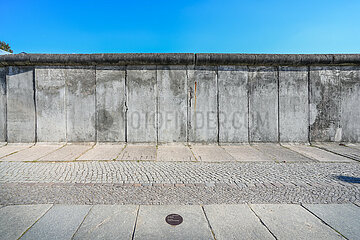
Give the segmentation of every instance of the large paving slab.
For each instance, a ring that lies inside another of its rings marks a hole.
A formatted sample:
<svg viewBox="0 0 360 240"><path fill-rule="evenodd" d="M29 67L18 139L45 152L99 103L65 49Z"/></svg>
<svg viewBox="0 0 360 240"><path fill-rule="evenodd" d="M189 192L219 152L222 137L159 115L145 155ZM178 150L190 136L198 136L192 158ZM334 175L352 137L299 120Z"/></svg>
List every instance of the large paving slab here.
<svg viewBox="0 0 360 240"><path fill-rule="evenodd" d="M214 239L202 209L201 206L194 206L188 205L178 206L174 205L162 206L150 205L148 206L140 206L140 208L135 231L134 239L144 239L148 240L153 239L203 239ZM183 221L180 225L172 226L165 222L166 215L175 214L182 215Z"/></svg>
<svg viewBox="0 0 360 240"><path fill-rule="evenodd" d="M360 161L360 150L355 148L348 147L344 145L339 145L339 143L335 143L317 142L313 142L312 145L336 154L338 154L342 156L350 158L354 160Z"/></svg>
<svg viewBox="0 0 360 240"><path fill-rule="evenodd" d="M299 205L287 204L265 204L253 205L252 203L251 207L257 215L267 227L275 236L278 239L328 239L326 240L335 239L343 239L338 233L325 224L315 216Z"/></svg>
<svg viewBox="0 0 360 240"><path fill-rule="evenodd" d="M24 232L28 230L35 222L49 210L52 205L48 204L43 205L39 204L40 205L17 205L7 206L0 209L0 239L5 240L15 240L20 238Z"/></svg>
<svg viewBox="0 0 360 240"><path fill-rule="evenodd" d="M8 142L35 142L35 118L36 120L35 112L34 89L34 67L9 67L8 69L7 82L7 138Z"/></svg>
<svg viewBox="0 0 360 240"><path fill-rule="evenodd" d="M308 67L279 67L279 123L280 121L279 132L280 142L308 142L308 122L309 118L308 103Z"/></svg>
<svg viewBox="0 0 360 240"><path fill-rule="evenodd" d="M11 154L13 154L15 153L31 147L34 144L8 144L6 145L1 147L0 150L0 158L2 158Z"/></svg>
<svg viewBox="0 0 360 240"><path fill-rule="evenodd" d="M23 239L32 239L36 240L41 239L71 239L87 214L92 206L86 205L55 205L20 238Z"/></svg>
<svg viewBox="0 0 360 240"><path fill-rule="evenodd" d="M220 66L218 69L218 80L219 96L219 142L228 142L232 143L241 142L248 142L248 86L248 68L245 66Z"/></svg>
<svg viewBox="0 0 360 240"><path fill-rule="evenodd" d="M279 162L306 162L313 161L315 160L306 157L294 151L288 149L277 144L268 144L266 143L262 144L261 143L252 145L255 148L268 155L275 160Z"/></svg>
<svg viewBox="0 0 360 240"><path fill-rule="evenodd" d="M24 150L8 156L1 159L3 161L34 161L39 159L44 156L53 152L62 147L65 144L36 144L36 145L31 147L31 148L24 149Z"/></svg>
<svg viewBox="0 0 360 240"><path fill-rule="evenodd" d="M348 146L348 147L356 149L360 151L360 143L350 143L345 145Z"/></svg>
<svg viewBox="0 0 360 240"><path fill-rule="evenodd" d="M190 147L195 156L195 157L198 161L211 162L234 161L235 159L221 147L217 145L199 145L195 144Z"/></svg>
<svg viewBox="0 0 360 240"><path fill-rule="evenodd" d="M184 145L185 144L177 144L175 145L160 145L158 146L157 157L157 161L196 161L196 160L191 151L189 147Z"/></svg>
<svg viewBox="0 0 360 240"><path fill-rule="evenodd" d="M98 143L93 148L82 155L76 160L114 160L119 156L120 152L124 149L125 145L123 144L117 144L103 143L105 144Z"/></svg>
<svg viewBox="0 0 360 240"><path fill-rule="evenodd" d="M345 157L317 148L309 145L291 144L283 144L281 145L299 153L309 158L314 159L321 162L355 162L355 161Z"/></svg>
<svg viewBox="0 0 360 240"><path fill-rule="evenodd" d="M275 161L272 158L255 148L249 145L243 144L245 145L228 145L220 146L228 153L237 161L245 161L243 162L250 161Z"/></svg>
<svg viewBox="0 0 360 240"><path fill-rule="evenodd" d="M138 206L134 205L94 205L87 216L81 226L76 233L73 239L82 239L86 240L91 239L131 239L135 224L137 214Z"/></svg>
<svg viewBox="0 0 360 240"><path fill-rule="evenodd" d="M158 98L158 139L159 142L186 142L187 140L187 90L187 66L177 66L157 66L157 70Z"/></svg>
<svg viewBox="0 0 360 240"><path fill-rule="evenodd" d="M63 147L39 159L39 161L72 161L76 160L76 158L80 157L83 153L89 150L93 147L93 144L68 144Z"/></svg>
<svg viewBox="0 0 360 240"><path fill-rule="evenodd" d="M275 239L272 235L260 221L259 219L251 210L245 203L241 205L205 205L204 210L209 221L211 227L214 233L216 239L220 240L235 239L239 239L241 236L241 239Z"/></svg>
<svg viewBox="0 0 360 240"><path fill-rule="evenodd" d="M118 157L117 160L156 160L156 146L154 145L145 145L137 144L131 145L133 144L128 144Z"/></svg>
<svg viewBox="0 0 360 240"><path fill-rule="evenodd" d="M305 204L304 206L323 221L349 239L360 239L360 208L352 204Z"/></svg>

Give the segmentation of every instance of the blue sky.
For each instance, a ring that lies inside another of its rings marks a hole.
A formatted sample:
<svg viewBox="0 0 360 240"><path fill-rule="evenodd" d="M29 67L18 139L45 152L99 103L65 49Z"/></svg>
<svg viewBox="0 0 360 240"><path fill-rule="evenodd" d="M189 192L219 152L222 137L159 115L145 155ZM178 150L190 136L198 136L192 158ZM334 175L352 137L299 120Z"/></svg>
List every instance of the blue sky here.
<svg viewBox="0 0 360 240"><path fill-rule="evenodd" d="M349 1L345 0L309 1L265 1L261 0L245 1L186 0L178 1L173 0L161 1L150 0L146 1L135 0L131 1L67 1L30 1L0 0L0 40L10 44L15 53L23 52L32 53L84 53L139 52L196 52L251 53L360 53L360 1Z"/></svg>

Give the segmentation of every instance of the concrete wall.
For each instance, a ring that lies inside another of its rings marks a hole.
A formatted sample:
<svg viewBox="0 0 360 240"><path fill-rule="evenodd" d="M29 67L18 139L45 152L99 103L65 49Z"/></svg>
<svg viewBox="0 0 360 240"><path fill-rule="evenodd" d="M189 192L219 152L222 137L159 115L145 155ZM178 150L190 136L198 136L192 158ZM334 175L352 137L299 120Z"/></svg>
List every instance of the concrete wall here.
<svg viewBox="0 0 360 240"><path fill-rule="evenodd" d="M171 142L233 143L244 142L288 142L333 141L360 142L360 57L356 55L291 55L264 55L196 54L196 58L191 54L144 54L96 55L21 55L0 56L0 141L15 142Z"/></svg>

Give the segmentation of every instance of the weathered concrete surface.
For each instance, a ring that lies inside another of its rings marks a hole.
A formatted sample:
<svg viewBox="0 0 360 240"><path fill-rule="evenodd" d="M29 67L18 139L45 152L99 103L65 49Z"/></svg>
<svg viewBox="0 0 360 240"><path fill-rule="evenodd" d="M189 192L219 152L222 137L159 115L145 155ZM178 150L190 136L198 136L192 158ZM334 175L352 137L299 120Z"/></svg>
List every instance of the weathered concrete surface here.
<svg viewBox="0 0 360 240"><path fill-rule="evenodd" d="M281 162L306 162L313 161L315 160L306 157L294 151L288 149L279 145L275 144L262 143L258 143L253 145L252 146L265 154L266 154L276 161Z"/></svg>
<svg viewBox="0 0 360 240"><path fill-rule="evenodd" d="M321 162L354 162L356 161L350 159L318 148L307 145L291 144L282 144L283 146L299 153L309 158L314 159Z"/></svg>
<svg viewBox="0 0 360 240"><path fill-rule="evenodd" d="M154 145L135 145L127 144L125 148L121 153L117 159L118 160L156 160L156 146Z"/></svg>
<svg viewBox="0 0 360 240"><path fill-rule="evenodd" d="M96 67L96 100L97 122L96 126L97 134L97 141L102 142L124 142L125 140L126 107L125 82L125 67Z"/></svg>
<svg viewBox="0 0 360 240"><path fill-rule="evenodd" d="M67 120L67 141L72 142L79 142L83 141L87 142L91 142L95 141L95 120L96 122L95 113L95 81L96 83L95 75L95 71L94 67L72 67L66 69L66 98Z"/></svg>
<svg viewBox="0 0 360 240"><path fill-rule="evenodd" d="M195 157L198 161L211 162L234 161L235 160L231 155L226 152L223 148L217 145L193 145L192 144L191 149Z"/></svg>
<svg viewBox="0 0 360 240"><path fill-rule="evenodd" d="M65 85L68 74L68 68L64 67L36 67L35 70L36 102L37 111L37 140L40 142L66 142L66 125L65 92Z"/></svg>
<svg viewBox="0 0 360 240"><path fill-rule="evenodd" d="M249 145L232 145L220 146L228 153L237 161L275 161L272 158L255 148Z"/></svg>
<svg viewBox="0 0 360 240"><path fill-rule="evenodd" d="M159 93L158 94L158 142L187 142L187 66L157 66L157 81Z"/></svg>
<svg viewBox="0 0 360 240"><path fill-rule="evenodd" d="M7 86L7 138L8 142L35 142L35 112L34 89L34 83L33 79L34 73L34 67L8 67L8 73L6 82Z"/></svg>
<svg viewBox="0 0 360 240"><path fill-rule="evenodd" d="M271 232L279 239L343 239L339 234L329 227L323 223L316 217L300 206L291 204L285 205L264 204L256 205L251 204L251 207L264 223Z"/></svg>
<svg viewBox="0 0 360 240"><path fill-rule="evenodd" d="M20 151L28 148L34 145L32 144L11 144L11 143L7 145L0 148L0 158L2 158L11 154L13 154Z"/></svg>
<svg viewBox="0 0 360 240"><path fill-rule="evenodd" d="M248 206L244 204L239 205L205 205L204 210L213 231L216 239L220 240L235 239L275 239L272 235L260 221L258 217L254 214Z"/></svg>
<svg viewBox="0 0 360 240"><path fill-rule="evenodd" d="M348 239L358 239L360 235L360 223L359 219L360 213L360 208L352 204L304 204L305 208L312 212L314 214L326 223L339 232Z"/></svg>
<svg viewBox="0 0 360 240"><path fill-rule="evenodd" d="M219 100L219 142L228 142L232 143L243 142L248 142L248 86L247 88L248 80L248 68L243 66L220 66L218 69L218 78Z"/></svg>
<svg viewBox="0 0 360 240"><path fill-rule="evenodd" d="M174 145L159 145L157 151L157 161L196 161L196 160L191 151L189 147L184 145L185 144L178 144Z"/></svg>
<svg viewBox="0 0 360 240"><path fill-rule="evenodd" d="M311 67L310 70L310 121L310 141L340 141L341 139L340 117L341 101L341 86L339 76L339 67L331 67L325 66L323 67Z"/></svg>
<svg viewBox="0 0 360 240"><path fill-rule="evenodd" d="M86 240L91 239L131 239L135 224L138 206L132 205L128 205L124 206L120 205L97 205L92 207L92 208L79 228L73 238L78 240L82 239Z"/></svg>
<svg viewBox="0 0 360 240"><path fill-rule="evenodd" d="M309 95L308 86L308 67L279 67L279 134L280 142L308 142L308 130L309 120L308 99Z"/></svg>
<svg viewBox="0 0 360 240"><path fill-rule="evenodd" d="M93 148L82 155L76 160L114 160L119 156L120 152L124 149L125 145L123 144L112 144L108 143L104 144L98 143Z"/></svg>
<svg viewBox="0 0 360 240"><path fill-rule="evenodd" d="M91 206L81 205L54 205L48 212L27 231L21 238L22 240L28 239L32 239L36 240L41 239L71 239L83 220L90 210Z"/></svg>
<svg viewBox="0 0 360 240"><path fill-rule="evenodd" d="M38 144L36 145L18 152L14 154L8 156L1 159L1 161L34 161L39 159L42 157L55 151L63 146L63 144Z"/></svg>
<svg viewBox="0 0 360 240"><path fill-rule="evenodd" d="M312 143L312 145L328 151L345 157L358 161L360 161L360 150L355 148L347 147L343 145L339 145L338 143L330 143L318 142L314 142L316 143Z"/></svg>
<svg viewBox="0 0 360 240"><path fill-rule="evenodd" d="M6 88L6 75L7 69L4 67L0 67L0 142L5 142L7 139L7 126L6 107L7 103Z"/></svg>
<svg viewBox="0 0 360 240"><path fill-rule="evenodd" d="M188 108L188 140L191 142L218 142L218 117L217 88L217 80L216 67L204 67L200 66L190 67L189 65L188 76L189 105Z"/></svg>
<svg viewBox="0 0 360 240"><path fill-rule="evenodd" d="M173 205L165 206L140 206L140 209L135 230L134 239L162 239L166 236L169 236L169 239L214 239L203 212L201 206L177 206ZM166 216L175 213L181 215L184 221L180 225L174 226L167 224L165 220Z"/></svg>
<svg viewBox="0 0 360 240"><path fill-rule="evenodd" d="M127 133L128 131L127 140L129 142L157 142L157 91L156 67L152 66L131 66L127 68L127 86L128 102L127 125Z"/></svg>
<svg viewBox="0 0 360 240"><path fill-rule="evenodd" d="M63 147L37 160L42 161L74 161L84 153L89 150L93 147L93 144L68 144Z"/></svg>
<svg viewBox="0 0 360 240"><path fill-rule="evenodd" d="M341 141L348 142L360 142L360 66L354 67L344 67L340 68L341 95L341 116L340 120L341 128Z"/></svg>
<svg viewBox="0 0 360 240"><path fill-rule="evenodd" d="M49 210L52 205L48 204L40 205L19 205L7 206L0 209L0 239L7 240L19 239L23 233L27 230L42 216Z"/></svg>
<svg viewBox="0 0 360 240"><path fill-rule="evenodd" d="M278 142L278 77L276 68L272 67L251 67L249 73L249 84L250 88L249 93L249 126L250 142Z"/></svg>

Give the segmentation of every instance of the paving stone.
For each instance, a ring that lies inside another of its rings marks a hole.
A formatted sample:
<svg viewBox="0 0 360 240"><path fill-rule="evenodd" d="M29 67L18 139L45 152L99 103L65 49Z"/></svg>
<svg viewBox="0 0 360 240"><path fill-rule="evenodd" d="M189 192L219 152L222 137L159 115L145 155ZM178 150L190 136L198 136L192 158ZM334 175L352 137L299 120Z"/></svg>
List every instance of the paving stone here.
<svg viewBox="0 0 360 240"><path fill-rule="evenodd" d="M357 161L360 161L360 150L355 148L347 147L343 145L339 145L339 143L335 143L315 142L316 143L312 143L312 145L328 151L334 153L350 158Z"/></svg>
<svg viewBox="0 0 360 240"><path fill-rule="evenodd" d="M64 239L71 239L80 225L83 220L90 210L91 206L87 205L54 205L48 212L27 231L21 238L22 240L29 239Z"/></svg>
<svg viewBox="0 0 360 240"><path fill-rule="evenodd" d="M43 205L17 205L7 206L0 209L0 239L9 240L15 239L19 239L23 233L27 230L42 216L47 212L52 205L48 204Z"/></svg>
<svg viewBox="0 0 360 240"><path fill-rule="evenodd" d="M128 144L118 157L117 160L155 160L156 158L156 146L154 145L140 145L134 144L136 145L130 145Z"/></svg>
<svg viewBox="0 0 360 240"><path fill-rule="evenodd" d="M135 224L138 206L134 205L94 205L87 216L81 226L76 233L73 239L120 239L131 239Z"/></svg>
<svg viewBox="0 0 360 240"><path fill-rule="evenodd" d="M0 148L0 157L2 158L6 156L20 151L28 148L34 145L32 144L9 144Z"/></svg>
<svg viewBox="0 0 360 240"><path fill-rule="evenodd" d="M80 156L77 160L113 160L117 158L117 157L124 148L126 146L123 144L101 144L97 143L92 149L88 151L84 154Z"/></svg>
<svg viewBox="0 0 360 240"><path fill-rule="evenodd" d="M178 144L176 145L162 145L158 146L157 157L157 161L196 161L191 151L188 146Z"/></svg>
<svg viewBox="0 0 360 240"><path fill-rule="evenodd" d="M358 239L360 236L360 223L359 219L360 213L360 208L352 204L305 204L304 206L310 211L330 226L339 232L344 236L349 239Z"/></svg>
<svg viewBox="0 0 360 240"><path fill-rule="evenodd" d="M242 204L240 205L205 205L204 208L207 217L209 221L211 227L214 232L215 238L219 240L224 239L239 239L241 235L241 239L275 239L272 235L260 221L256 215L252 212L248 205Z"/></svg>
<svg viewBox="0 0 360 240"><path fill-rule="evenodd" d="M351 148L354 148L358 150L360 150L360 143L349 143L345 145L349 147Z"/></svg>
<svg viewBox="0 0 360 240"><path fill-rule="evenodd" d="M165 236L169 236L168 239L214 239L204 214L200 206L192 206L188 205L178 206L174 205L160 206L153 205L155 206L140 206L140 208L135 231L134 239L161 239ZM183 222L179 225L173 226L166 223L165 219L167 215L176 213L182 216Z"/></svg>
<svg viewBox="0 0 360 240"><path fill-rule="evenodd" d="M211 162L234 161L235 160L231 155L226 152L223 148L217 145L193 145L192 144L191 149L195 156L198 161Z"/></svg>
<svg viewBox="0 0 360 240"><path fill-rule="evenodd" d="M281 204L255 204L250 206L260 218L263 222L274 235L278 239L343 239L338 233L323 223L316 217L302 207L298 205L288 204L287 205Z"/></svg>
<svg viewBox="0 0 360 240"><path fill-rule="evenodd" d="M78 144L67 144L67 145L61 148L56 151L49 154L39 159L39 161L73 161L80 156L85 152L93 147L93 144L82 144L84 145Z"/></svg>
<svg viewBox="0 0 360 240"><path fill-rule="evenodd" d="M279 145L275 144L265 144L267 143L261 144L257 144L251 145L262 152L266 154L275 160L281 162L298 162L315 161L302 155L298 153L285 148Z"/></svg>
<svg viewBox="0 0 360 240"><path fill-rule="evenodd" d="M228 153L238 161L274 161L274 160L265 154L253 147L249 145L229 145L221 147L225 149L225 151Z"/></svg>
<svg viewBox="0 0 360 240"><path fill-rule="evenodd" d="M318 161L325 162L355 162L355 161L341 156L318 148L307 145L291 144L282 144L283 146L299 153L306 156L306 157L314 159Z"/></svg>
<svg viewBox="0 0 360 240"><path fill-rule="evenodd" d="M2 161L34 161L55 151L63 146L63 144L36 144L36 145L16 153L3 158L2 157Z"/></svg>

